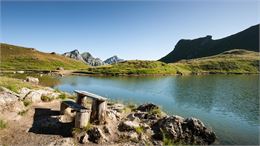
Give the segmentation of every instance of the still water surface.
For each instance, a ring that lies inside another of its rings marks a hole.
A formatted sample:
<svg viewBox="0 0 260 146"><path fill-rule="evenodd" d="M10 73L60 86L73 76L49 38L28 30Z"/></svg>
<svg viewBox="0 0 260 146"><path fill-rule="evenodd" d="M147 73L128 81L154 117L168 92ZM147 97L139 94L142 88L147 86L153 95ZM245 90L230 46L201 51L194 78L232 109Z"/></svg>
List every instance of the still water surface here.
<svg viewBox="0 0 260 146"><path fill-rule="evenodd" d="M104 96L114 100L118 100L126 103L129 102L139 104L147 102L151 102L161 106L168 114L174 114L186 117L195 117L201 119L205 124L213 129L216 133L220 144L259 144L259 138L258 140L260 126L259 117L259 83L258 85L259 75L208 75L206 76L181 76L159 77L97 77L75 76L68 76L60 79L60 84L54 87L63 91L72 92L75 90L84 90Z"/></svg>

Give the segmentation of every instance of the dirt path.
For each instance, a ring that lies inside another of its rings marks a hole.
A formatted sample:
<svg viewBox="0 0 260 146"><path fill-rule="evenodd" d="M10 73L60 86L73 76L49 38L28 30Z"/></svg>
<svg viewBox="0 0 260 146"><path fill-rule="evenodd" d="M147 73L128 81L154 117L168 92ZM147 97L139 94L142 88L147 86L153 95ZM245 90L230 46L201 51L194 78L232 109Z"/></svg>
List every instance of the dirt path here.
<svg viewBox="0 0 260 146"><path fill-rule="evenodd" d="M48 145L52 142L61 140L65 137L69 137L69 131L71 127L70 125L63 125L59 123L55 117L59 114L60 101L56 100L51 102L43 102L35 104L23 115L18 115L14 113L1 113L1 117L8 120L8 124L7 128L0 130L0 145L17 145L21 146L36 145ZM61 127L64 130L60 130Z"/></svg>

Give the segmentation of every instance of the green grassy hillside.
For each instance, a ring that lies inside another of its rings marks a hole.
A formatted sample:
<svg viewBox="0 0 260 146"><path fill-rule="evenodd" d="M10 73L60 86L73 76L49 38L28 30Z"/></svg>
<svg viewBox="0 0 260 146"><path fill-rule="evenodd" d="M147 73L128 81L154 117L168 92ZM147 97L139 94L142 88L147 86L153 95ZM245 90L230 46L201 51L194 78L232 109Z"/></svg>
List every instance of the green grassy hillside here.
<svg viewBox="0 0 260 146"><path fill-rule="evenodd" d="M212 40L212 36L207 36L205 37L192 40L185 40L183 39L178 42L175 47L174 50L164 57L159 60L167 63L171 63L176 62L180 60L187 59L193 59L197 58L206 57L219 54L224 52L227 51L232 50L237 48L252 51L259 52L259 24L258 24L238 33L235 34L221 39L216 40Z"/></svg>
<svg viewBox="0 0 260 146"><path fill-rule="evenodd" d="M96 74L115 75L132 75L151 74L175 74L177 73L175 69L175 68L168 64L162 62L156 61L147 61L133 60L129 60L131 61L127 61L112 65L100 67L93 67L88 69L85 73L92 74Z"/></svg>
<svg viewBox="0 0 260 146"><path fill-rule="evenodd" d="M65 69L73 69L77 70L81 69L85 69L89 66L79 61L64 57L64 56L59 55L55 54L45 53L38 51L32 48L28 48L17 46L6 44L1 43L0 52L0 57L1 62L0 69L3 70L54 70L58 67L62 67Z"/></svg>
<svg viewBox="0 0 260 146"><path fill-rule="evenodd" d="M259 53L251 51L241 50L231 50L218 55L197 59L187 60L183 60L176 63L171 63L169 64L158 61L137 61L139 60L127 61L109 66L88 68L88 70L81 72L77 72L80 73L92 74L115 75L137 75L170 74L189 74L212 73L259 73L259 64L260 58Z"/></svg>
<svg viewBox="0 0 260 146"><path fill-rule="evenodd" d="M183 73L235 73L259 73L259 65L260 57L258 52L249 51L238 49L234 49L236 50L227 51L218 55L196 59L187 60L183 60L176 63L171 63L171 65L178 68L178 72Z"/></svg>

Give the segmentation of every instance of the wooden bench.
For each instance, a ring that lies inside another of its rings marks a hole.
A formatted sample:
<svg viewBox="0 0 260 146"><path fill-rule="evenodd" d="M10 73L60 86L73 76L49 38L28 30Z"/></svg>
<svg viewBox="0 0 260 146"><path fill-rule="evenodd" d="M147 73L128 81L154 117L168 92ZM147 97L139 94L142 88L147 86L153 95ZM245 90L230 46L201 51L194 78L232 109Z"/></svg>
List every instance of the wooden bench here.
<svg viewBox="0 0 260 146"><path fill-rule="evenodd" d="M74 92L77 93L77 98L76 103L80 105L84 106L84 98L91 98L92 100L92 105L91 110L90 121L96 123L100 124L104 124L106 119L107 103L107 98L91 93L84 91L75 90Z"/></svg>
<svg viewBox="0 0 260 146"><path fill-rule="evenodd" d="M71 108L76 111L75 122L75 127L78 128L82 128L86 126L89 122L90 116L90 112L91 114L90 110L81 105L78 104L71 100L66 100L61 102L60 111L60 113L62 116L67 108Z"/></svg>

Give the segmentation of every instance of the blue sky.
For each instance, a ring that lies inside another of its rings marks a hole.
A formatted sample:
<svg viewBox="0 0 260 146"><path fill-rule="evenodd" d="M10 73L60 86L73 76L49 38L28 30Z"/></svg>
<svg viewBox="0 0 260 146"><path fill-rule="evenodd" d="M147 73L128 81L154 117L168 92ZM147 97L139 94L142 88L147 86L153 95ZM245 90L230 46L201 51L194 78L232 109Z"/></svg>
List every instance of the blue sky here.
<svg viewBox="0 0 260 146"><path fill-rule="evenodd" d="M212 35L214 39L222 38L247 28L260 22L259 8L260 0L222 0L218 1L202 0L185 0L183 1L165 1L161 2L157 1L112 1L108 2L104 1L95 2L87 1L58 1L54 2L48 1L35 2L31 1L18 2L14 1L1 1L1 42L36 48L41 51L63 53L72 50L77 49L81 52L89 51L93 56L103 59L103 60L111 56L116 55L124 59L157 60L173 50L176 43L181 39L190 39Z"/></svg>

